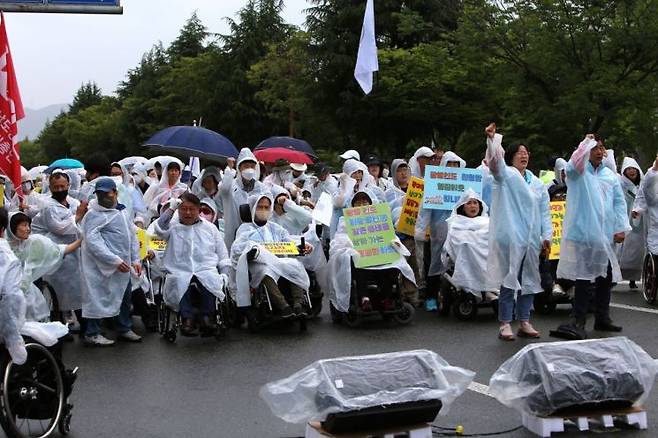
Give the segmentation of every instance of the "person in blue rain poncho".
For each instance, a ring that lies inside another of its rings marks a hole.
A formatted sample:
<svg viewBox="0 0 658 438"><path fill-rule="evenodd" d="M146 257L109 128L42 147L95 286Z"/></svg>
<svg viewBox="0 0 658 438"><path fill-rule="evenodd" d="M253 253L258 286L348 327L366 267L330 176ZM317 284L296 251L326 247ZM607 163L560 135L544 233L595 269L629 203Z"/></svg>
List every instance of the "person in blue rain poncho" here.
<svg viewBox="0 0 658 438"><path fill-rule="evenodd" d="M430 263L426 281L427 288L425 298L425 308L429 311L438 311L437 303L438 277L445 271L441 259L441 254L448 230L446 220L452 213L448 210L439 210L422 208L419 213L416 224L416 233L415 237L416 241L422 241L426 240L426 235L425 231L429 226L430 234L430 252L425 254L425 258L430 257ZM466 167L466 162L455 153L451 151L447 151L442 156L439 166L448 167L457 167L462 168Z"/></svg>
<svg viewBox="0 0 658 438"><path fill-rule="evenodd" d="M550 250L552 231L548 193L543 183L527 169L529 158L528 148L523 143L511 146L505 151L502 146L502 135L496 133L496 126L493 122L486 128L487 140L486 158L490 171L494 178L489 241L489 254L487 268L491 287L500 287L498 318L500 322L498 335L501 340L514 340L514 334L511 327L516 299L516 316L520 322L517 336L537 338L541 335L530 325L530 314L535 294L543 291L539 270L540 253L546 255Z"/></svg>
<svg viewBox="0 0 658 438"><path fill-rule="evenodd" d="M289 232L279 225L271 221L273 205L273 200L270 194L256 194L249 196L248 200L251 216L251 222L243 223L237 231L236 237L231 249L231 261L236 273L237 303L239 307L245 307L251 305L250 287L256 288L262 285L266 287L273 307L284 319L295 315L302 316L306 315L308 311L303 304L303 296L309 290L310 282L308 275L301 262L294 258L280 258L270 252L261 244L271 242L294 242ZM290 305L280 290L277 283L282 276L290 282L292 302ZM314 250L308 242L303 250L304 254L309 254Z"/></svg>
<svg viewBox="0 0 658 438"><path fill-rule="evenodd" d="M95 187L96 198L90 202L88 211L81 223L83 239L80 258L82 293L82 316L86 319L85 344L93 346L111 346L115 342L104 337L101 333L101 320L105 318L114 318L119 340L138 343L142 338L132 331L131 308L131 270L134 269L137 276L141 275L141 262L139 256L139 248L132 219L128 217L124 206L117 202L118 196L117 186L112 179L104 177L97 180Z"/></svg>
<svg viewBox="0 0 658 438"><path fill-rule="evenodd" d="M573 318L570 324L579 337L585 337L585 325L589 302L590 283L595 282L595 330L610 331L621 331L621 327L614 325L610 319L609 308L612 284L621 280L621 273L613 245L624 241L626 232L631 230L626 209L626 204L621 184L616 173L603 163L606 153L604 142L589 133L573 153L566 168L568 194L557 277L576 281L573 308Z"/></svg>
<svg viewBox="0 0 658 438"><path fill-rule="evenodd" d="M178 199L172 199L154 226L155 234L168 242L162 260L162 265L167 274L163 292L163 298L168 306L179 311L183 322L181 333L186 336L197 336L197 325L204 336L215 334L217 328L213 319L215 312L215 297L222 301L225 299L224 291L228 283L230 261L223 235L214 224L200 217L202 202L193 194L185 193ZM195 278L200 284L200 318L195 322L190 287ZM178 212L177 218L173 212ZM206 202L213 202L208 198Z"/></svg>

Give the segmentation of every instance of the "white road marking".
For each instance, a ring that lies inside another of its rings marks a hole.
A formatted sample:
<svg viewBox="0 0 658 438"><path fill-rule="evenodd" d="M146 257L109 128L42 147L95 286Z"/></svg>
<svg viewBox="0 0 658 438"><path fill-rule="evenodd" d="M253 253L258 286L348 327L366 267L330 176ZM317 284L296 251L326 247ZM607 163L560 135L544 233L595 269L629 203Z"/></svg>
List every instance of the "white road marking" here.
<svg viewBox="0 0 658 438"><path fill-rule="evenodd" d="M615 303L610 303L610 307L622 309L631 310L647 313L654 314L658 314L658 309L652 308L642 307L623 304Z"/></svg>
<svg viewBox="0 0 658 438"><path fill-rule="evenodd" d="M489 387L486 385L473 381L468 387L468 389L477 393L488 396L489 397L493 397L493 396L489 391Z"/></svg>

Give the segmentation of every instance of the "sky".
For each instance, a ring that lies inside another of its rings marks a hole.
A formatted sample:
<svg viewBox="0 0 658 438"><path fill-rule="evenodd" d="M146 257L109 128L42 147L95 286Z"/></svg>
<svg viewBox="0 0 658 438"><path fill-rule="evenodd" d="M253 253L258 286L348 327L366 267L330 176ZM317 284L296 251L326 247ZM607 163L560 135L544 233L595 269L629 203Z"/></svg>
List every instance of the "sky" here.
<svg viewBox="0 0 658 438"><path fill-rule="evenodd" d="M111 94L130 68L137 66L143 54L160 40L166 46L176 38L182 26L195 10L209 31L215 33L228 33L228 27L224 17L236 17L237 11L243 7L247 0L122 0L124 15L87 15L65 14L5 13L6 27L24 107L36 109L53 104L70 103L74 94L83 82L94 80L105 94ZM303 10L309 7L307 0L285 0L284 18L288 23L302 25L306 17Z"/></svg>

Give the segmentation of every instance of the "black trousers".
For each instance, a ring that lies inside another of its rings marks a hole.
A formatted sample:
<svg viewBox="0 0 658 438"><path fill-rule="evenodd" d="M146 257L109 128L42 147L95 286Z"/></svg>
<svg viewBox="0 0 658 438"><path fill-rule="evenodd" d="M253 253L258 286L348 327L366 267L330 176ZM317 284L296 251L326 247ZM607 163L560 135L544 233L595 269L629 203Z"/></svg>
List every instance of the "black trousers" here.
<svg viewBox="0 0 658 438"><path fill-rule="evenodd" d="M575 295L573 303L573 315L577 321L585 321L590 301L590 296L593 291L594 295L595 315L596 321L604 322L609 320L609 308L611 296L612 282L612 269L609 263L606 277L597 277L594 282L593 287L591 282L587 280L577 280L575 286Z"/></svg>

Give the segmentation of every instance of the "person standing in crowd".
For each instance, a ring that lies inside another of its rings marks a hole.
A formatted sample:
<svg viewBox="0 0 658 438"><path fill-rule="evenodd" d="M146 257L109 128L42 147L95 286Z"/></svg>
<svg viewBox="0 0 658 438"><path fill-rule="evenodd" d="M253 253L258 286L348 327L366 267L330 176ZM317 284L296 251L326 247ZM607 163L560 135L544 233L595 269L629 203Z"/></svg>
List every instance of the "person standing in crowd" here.
<svg viewBox="0 0 658 438"><path fill-rule="evenodd" d="M640 281L642 274L642 270L646 249L646 223L641 216L634 221L630 220L634 203L639 191L644 176L642 171L636 160L629 157L625 157L622 163L621 172L619 178L625 198L629 220L632 230L626 233L625 239L623 243L617 246L617 254L619 261L622 278L629 281L629 287L632 289L637 289L636 281Z"/></svg>
<svg viewBox="0 0 658 438"><path fill-rule="evenodd" d="M585 325L590 299L590 285L594 281L595 330L618 332L623 328L612 323L609 312L612 284L621 280L621 273L613 244L624 242L626 233L631 231L622 186L615 172L603 164L606 151L604 141L593 134L588 134L573 153L566 168L568 193L557 277L575 281L575 297L573 303L573 318L567 326L559 329L567 329L577 337L586 338Z"/></svg>
<svg viewBox="0 0 658 438"><path fill-rule="evenodd" d="M188 186L181 182L181 161L172 158L171 161L165 162L165 171L161 174L159 182L150 186L143 197L145 205L147 209L147 214L146 221L159 216L159 209L163 206L172 198L177 198L183 193L188 191Z"/></svg>
<svg viewBox="0 0 658 438"><path fill-rule="evenodd" d="M100 178L95 185L96 199L90 202L89 211L81 222L83 239L81 255L81 265L83 299L82 314L86 318L85 343L91 346L105 347L114 345L114 341L105 338L101 333L101 320L105 318L114 318L119 340L130 342L141 342L141 337L132 331L131 308L131 268L139 276L141 272L141 263L139 257L139 248L131 219L127 217L124 206L118 203L118 193L116 183L111 178Z"/></svg>
<svg viewBox="0 0 658 438"><path fill-rule="evenodd" d="M385 192L389 188L389 183L388 179L383 176L383 164L381 160L376 156L372 155L367 158L365 165L367 165L369 174L371 175L374 180L375 185Z"/></svg>
<svg viewBox="0 0 658 438"><path fill-rule="evenodd" d="M502 146L502 135L496 133L496 126L493 122L486 128L487 142L486 160L494 178L493 197L491 212L488 262L487 271L493 286L500 286L498 313L500 324L498 335L500 339L508 341L515 339L511 326L516 301L516 315L520 323L517 335L521 337L539 338L540 334L533 327L530 322L530 316L535 294L543 291L539 269L540 255L549 254L552 235L552 227L548 193L543 183L527 169L530 154L527 147L521 143L511 146L505 151Z"/></svg>
<svg viewBox="0 0 658 438"><path fill-rule="evenodd" d="M77 198L78 200L88 202L94 198L94 192L95 180L102 176L109 176L110 166L110 161L103 156L95 156L85 162L86 180L80 189Z"/></svg>

